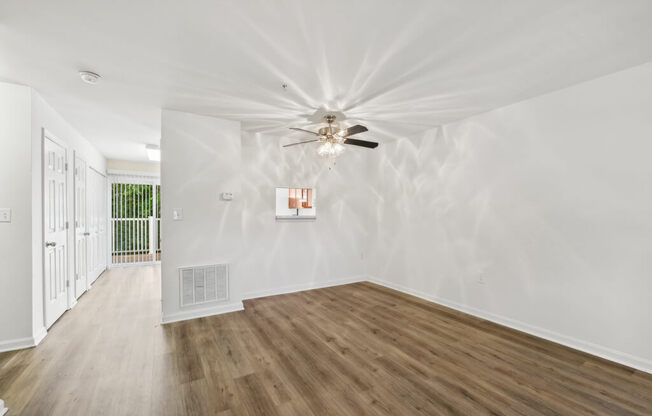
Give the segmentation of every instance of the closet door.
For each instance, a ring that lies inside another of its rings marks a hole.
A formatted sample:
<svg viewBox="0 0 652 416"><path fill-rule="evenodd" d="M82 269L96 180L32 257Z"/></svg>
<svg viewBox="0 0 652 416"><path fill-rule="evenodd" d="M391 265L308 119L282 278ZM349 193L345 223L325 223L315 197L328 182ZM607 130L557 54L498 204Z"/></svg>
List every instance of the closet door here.
<svg viewBox="0 0 652 416"><path fill-rule="evenodd" d="M88 273L87 258L88 260L87 245L88 234L87 229L87 193L86 195L87 183L86 179L87 173L87 166L83 159L76 156L74 170L75 192L74 206L75 212L75 277L75 298L79 298L86 290L88 286L87 278Z"/></svg>
<svg viewBox="0 0 652 416"><path fill-rule="evenodd" d="M98 262L99 260L98 271L99 269L98 275L107 269L108 236L107 228L108 226L108 209L107 205L108 201L107 180L106 176L98 174L100 183L99 184L99 205L98 209L99 215L98 231L99 245Z"/></svg>
<svg viewBox="0 0 652 416"><path fill-rule="evenodd" d="M43 229L44 247L43 259L44 285L44 304L46 327L50 327L67 309L68 297L68 262L67 239L67 173L66 148L44 135L43 144Z"/></svg>
<svg viewBox="0 0 652 416"><path fill-rule="evenodd" d="M89 255L88 268L88 274L89 284L94 282L97 278L106 268L106 202L106 177L92 168L88 170L88 194L89 200L87 206L88 234L88 251Z"/></svg>

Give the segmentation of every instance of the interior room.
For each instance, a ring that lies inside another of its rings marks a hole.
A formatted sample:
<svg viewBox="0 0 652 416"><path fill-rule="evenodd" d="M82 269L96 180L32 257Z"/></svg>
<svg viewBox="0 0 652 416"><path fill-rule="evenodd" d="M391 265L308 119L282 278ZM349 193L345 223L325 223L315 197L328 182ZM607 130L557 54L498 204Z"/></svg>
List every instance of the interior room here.
<svg viewBox="0 0 652 416"><path fill-rule="evenodd" d="M652 4L649 0L353 1L80 1L4 0L0 12L0 415L652 415Z"/></svg>

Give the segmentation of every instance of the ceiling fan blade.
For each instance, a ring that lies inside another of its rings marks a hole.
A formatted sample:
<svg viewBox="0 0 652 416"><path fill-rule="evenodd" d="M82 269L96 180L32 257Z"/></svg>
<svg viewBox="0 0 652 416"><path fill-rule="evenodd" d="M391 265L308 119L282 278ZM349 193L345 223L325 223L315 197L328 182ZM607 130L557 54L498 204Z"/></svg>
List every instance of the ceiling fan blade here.
<svg viewBox="0 0 652 416"><path fill-rule="evenodd" d="M369 148L376 148L378 145L378 143L369 141L353 139L347 139L344 141L344 145L345 144L364 147Z"/></svg>
<svg viewBox="0 0 652 416"><path fill-rule="evenodd" d="M319 141L319 139L315 139L313 140L309 140L295 143L289 144L282 146L283 147L288 147L303 144L308 143L315 142Z"/></svg>
<svg viewBox="0 0 652 416"><path fill-rule="evenodd" d="M311 131L299 128L296 128L290 127L291 130L299 131L307 133L314 135L319 136L319 133L318 133Z"/></svg>
<svg viewBox="0 0 652 416"><path fill-rule="evenodd" d="M368 130L365 126L359 125L355 125L344 130L342 137L347 137L356 134L368 131Z"/></svg>

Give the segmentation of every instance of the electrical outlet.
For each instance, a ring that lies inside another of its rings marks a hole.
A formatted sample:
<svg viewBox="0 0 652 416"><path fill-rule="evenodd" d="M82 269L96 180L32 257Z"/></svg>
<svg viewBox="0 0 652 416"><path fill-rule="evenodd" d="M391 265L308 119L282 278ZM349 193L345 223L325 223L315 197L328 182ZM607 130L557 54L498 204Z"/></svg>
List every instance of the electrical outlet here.
<svg viewBox="0 0 652 416"><path fill-rule="evenodd" d="M481 285L485 285L486 283L485 276L481 274L480 276L479 274L476 280L476 283Z"/></svg>
<svg viewBox="0 0 652 416"><path fill-rule="evenodd" d="M0 222L11 222L11 209L9 208L0 208Z"/></svg>
<svg viewBox="0 0 652 416"><path fill-rule="evenodd" d="M183 209L181 208L174 208L173 211L173 220L177 221L182 220L183 220Z"/></svg>

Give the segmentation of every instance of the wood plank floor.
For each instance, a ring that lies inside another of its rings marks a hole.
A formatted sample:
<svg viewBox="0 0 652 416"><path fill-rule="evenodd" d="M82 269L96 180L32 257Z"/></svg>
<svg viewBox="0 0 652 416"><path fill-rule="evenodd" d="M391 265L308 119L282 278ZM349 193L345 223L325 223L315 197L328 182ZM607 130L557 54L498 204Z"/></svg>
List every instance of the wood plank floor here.
<svg viewBox="0 0 652 416"><path fill-rule="evenodd" d="M6 401L11 415L468 415L501 414L538 415L610 414L615 415L652 415L652 376L615 364L409 296L367 282L247 301L245 311L160 326L160 270L158 265L107 271L74 309L63 316L38 348L0 354L0 397Z"/></svg>

